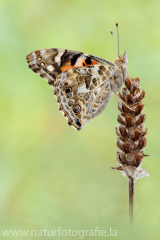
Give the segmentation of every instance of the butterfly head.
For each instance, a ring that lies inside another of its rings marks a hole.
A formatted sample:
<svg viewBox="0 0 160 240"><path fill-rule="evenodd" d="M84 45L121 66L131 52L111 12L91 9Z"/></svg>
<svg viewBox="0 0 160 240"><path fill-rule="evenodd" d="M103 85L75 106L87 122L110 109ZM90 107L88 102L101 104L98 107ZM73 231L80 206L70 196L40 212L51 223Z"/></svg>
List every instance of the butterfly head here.
<svg viewBox="0 0 160 240"><path fill-rule="evenodd" d="M127 67L128 63L127 54L126 50L124 54L125 55L121 55L117 57L114 61L114 63L118 66L122 66Z"/></svg>

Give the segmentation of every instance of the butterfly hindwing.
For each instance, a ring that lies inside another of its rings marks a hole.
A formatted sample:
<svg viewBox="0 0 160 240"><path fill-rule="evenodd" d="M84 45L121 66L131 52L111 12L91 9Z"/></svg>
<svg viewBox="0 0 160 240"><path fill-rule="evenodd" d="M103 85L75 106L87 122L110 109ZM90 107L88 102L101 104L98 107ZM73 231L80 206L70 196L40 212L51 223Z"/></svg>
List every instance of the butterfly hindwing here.
<svg viewBox="0 0 160 240"><path fill-rule="evenodd" d="M88 122L91 119L99 115L106 107L112 93L110 86L109 75L110 77L110 65L97 65L74 68L60 74L57 78L55 89L55 95L59 104L59 108L68 119L68 124L73 126L78 130L82 129Z"/></svg>

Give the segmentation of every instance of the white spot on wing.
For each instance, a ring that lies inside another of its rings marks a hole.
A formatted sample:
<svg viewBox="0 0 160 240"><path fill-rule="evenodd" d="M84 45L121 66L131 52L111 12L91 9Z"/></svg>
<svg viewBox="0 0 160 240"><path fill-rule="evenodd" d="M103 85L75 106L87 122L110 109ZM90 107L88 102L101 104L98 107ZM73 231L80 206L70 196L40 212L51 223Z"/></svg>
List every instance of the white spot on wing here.
<svg viewBox="0 0 160 240"><path fill-rule="evenodd" d="M51 72L54 71L54 67L52 65L48 65L47 68L47 70Z"/></svg>
<svg viewBox="0 0 160 240"><path fill-rule="evenodd" d="M57 65L60 65L60 59L64 52L64 50L63 50L59 51L59 52L55 58L55 62L59 64Z"/></svg>

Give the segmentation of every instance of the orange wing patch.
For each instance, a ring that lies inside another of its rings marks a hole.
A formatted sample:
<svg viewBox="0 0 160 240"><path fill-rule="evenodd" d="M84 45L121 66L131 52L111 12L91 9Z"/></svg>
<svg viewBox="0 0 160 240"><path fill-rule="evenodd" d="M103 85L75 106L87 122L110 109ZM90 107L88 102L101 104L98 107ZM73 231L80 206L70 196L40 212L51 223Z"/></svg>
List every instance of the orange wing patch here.
<svg viewBox="0 0 160 240"><path fill-rule="evenodd" d="M67 71L70 69L80 67L92 65L96 65L99 63L89 58L79 58L74 66L71 65L71 62L64 63L66 64L60 68L62 72Z"/></svg>

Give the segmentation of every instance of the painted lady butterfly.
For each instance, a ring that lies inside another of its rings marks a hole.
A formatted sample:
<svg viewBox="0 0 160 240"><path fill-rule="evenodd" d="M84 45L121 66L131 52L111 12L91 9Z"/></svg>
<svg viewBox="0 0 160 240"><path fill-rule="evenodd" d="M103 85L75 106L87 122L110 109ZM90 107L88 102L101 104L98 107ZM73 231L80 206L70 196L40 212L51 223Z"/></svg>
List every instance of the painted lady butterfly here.
<svg viewBox="0 0 160 240"><path fill-rule="evenodd" d="M35 50L27 56L27 61L29 66L34 72L38 73L41 77L45 78L52 87L61 111L68 120L68 124L79 130L83 128L87 124L89 120L94 118L100 114L106 107L112 94L120 91L121 88L125 81L127 72L126 68L128 63L126 53L116 58L113 63L107 60L91 55L80 52L62 49L50 48L52 49Z"/></svg>

